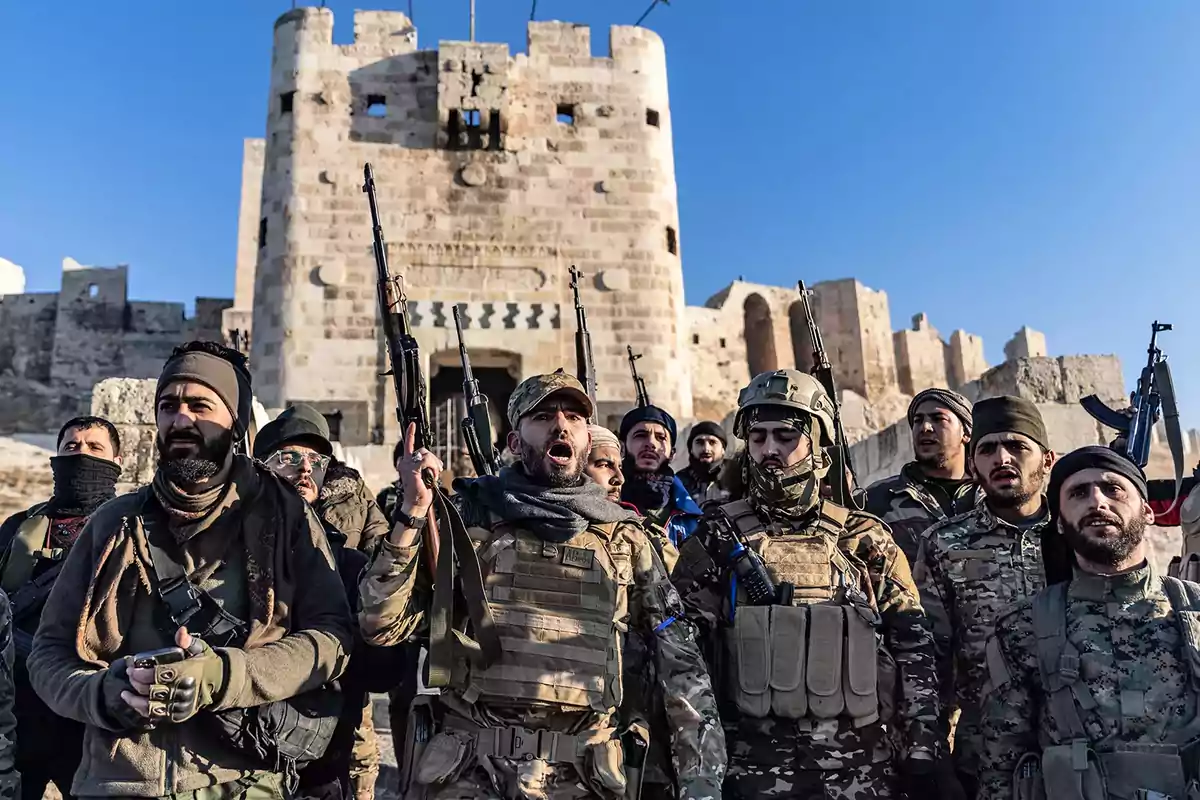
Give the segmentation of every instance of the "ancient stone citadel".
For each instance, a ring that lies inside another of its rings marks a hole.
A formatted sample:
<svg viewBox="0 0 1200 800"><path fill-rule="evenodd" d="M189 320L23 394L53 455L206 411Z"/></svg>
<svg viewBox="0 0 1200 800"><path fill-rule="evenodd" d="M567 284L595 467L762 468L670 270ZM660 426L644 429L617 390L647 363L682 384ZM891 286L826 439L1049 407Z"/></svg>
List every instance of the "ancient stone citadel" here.
<svg viewBox="0 0 1200 800"><path fill-rule="evenodd" d="M245 141L233 300L197 300L195 319L186 320L181 304L128 301L125 269L65 268L60 293L11 295L0 299L0 368L7 377L66 392L51 416L58 421L71 405L86 407L91 383L108 376L153 377L172 344L198 335L250 341L257 396L269 410L305 400L329 415L337 439L383 476L397 431L385 353L379 334L370 220L362 186L365 161L375 168L390 262L405 277L414 332L421 346L434 409L457 402L462 380L451 313L457 303L464 310L465 336L477 375L498 410L522 376L574 364L574 320L568 270L573 264L585 273L582 290L593 334L602 420L612 426L633 401L625 346L645 355L639 363L655 402L686 420L727 417L750 374L775 367L811 367L812 346L795 289L734 282L699 307L686 306L664 43L644 27L615 26L609 31L608 56L595 57L589 28L555 21L529 23L526 53L511 55L507 45L442 41L436 49L419 50L416 28L402 12L355 11L353 44L334 45L332 11L300 7L275 22L265 138ZM812 304L841 387L850 436L858 440L901 420L910 395L932 385L1029 394L1042 403L1069 405L1092 390L1118 400L1123 393L1119 364L1111 357L1048 359L1042 335L1023 327L1004 350L1008 363L989 374L980 338L960 330L944 338L919 314L909 329L893 332L886 294L847 279L815 284ZM54 428L43 413L35 419L0 419L6 431ZM1074 405L1075 431L1093 440L1104 434Z"/></svg>

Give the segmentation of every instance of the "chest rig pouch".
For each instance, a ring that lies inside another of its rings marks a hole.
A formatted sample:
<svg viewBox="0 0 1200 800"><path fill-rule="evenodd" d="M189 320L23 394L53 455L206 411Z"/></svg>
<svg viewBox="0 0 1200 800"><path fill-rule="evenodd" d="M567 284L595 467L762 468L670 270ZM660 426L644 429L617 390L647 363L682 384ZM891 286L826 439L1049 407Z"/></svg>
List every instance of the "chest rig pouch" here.
<svg viewBox="0 0 1200 800"><path fill-rule="evenodd" d="M789 585L788 600L767 605L748 605L744 595L737 599L732 628L727 636L732 694L739 711L749 717L828 720L848 717L857 728L880 720L879 678L881 654L878 615L859 586L864 570L837 547L837 535L844 530L846 510L826 504L816 524L796 532L769 533L755 514L752 522L739 501L721 509L761 558L776 585Z"/></svg>
<svg viewBox="0 0 1200 800"><path fill-rule="evenodd" d="M1080 674L1081 660L1079 651L1067 636L1067 583L1055 583L1035 597L1032 609L1040 680L1047 695L1046 710L1060 736L1060 742L1044 747L1040 756L1028 754L1021 761L1013 782L1020 800L1162 800L1200 797L1200 787L1197 783L1197 745L1200 741L1200 587L1166 576L1162 584L1180 628L1181 665L1188 670L1188 686L1195 712L1191 721L1169 732L1162 743L1117 743L1098 750L1092 747L1083 716L1097 707L1097 702ZM1022 770L1040 775L1040 782L1022 781ZM1002 657L994 643L988 657Z"/></svg>
<svg viewBox="0 0 1200 800"><path fill-rule="evenodd" d="M633 580L631 545L625 538L615 536L616 524L594 526L563 543L546 542L531 533L501 524L492 531L472 529L472 537L484 542L479 552L485 590L502 646L503 658L486 668L472 667L463 698L469 703L481 698L503 702L545 703L569 709L605 711L621 706L623 642L628 612L628 588Z"/></svg>

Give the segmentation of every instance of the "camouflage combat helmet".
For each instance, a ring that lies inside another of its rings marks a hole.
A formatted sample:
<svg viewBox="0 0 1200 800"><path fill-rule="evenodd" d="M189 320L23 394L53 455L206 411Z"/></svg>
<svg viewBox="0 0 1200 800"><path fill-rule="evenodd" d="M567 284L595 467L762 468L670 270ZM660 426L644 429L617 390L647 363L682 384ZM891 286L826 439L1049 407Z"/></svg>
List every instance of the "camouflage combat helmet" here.
<svg viewBox="0 0 1200 800"><path fill-rule="evenodd" d="M744 412L756 406L772 405L796 409L811 416L820 424L820 447L833 446L833 404L824 389L816 379L809 375L795 370L785 369L761 373L753 378L748 385L739 393L737 414L733 425L738 437L745 438L747 433L744 427Z"/></svg>

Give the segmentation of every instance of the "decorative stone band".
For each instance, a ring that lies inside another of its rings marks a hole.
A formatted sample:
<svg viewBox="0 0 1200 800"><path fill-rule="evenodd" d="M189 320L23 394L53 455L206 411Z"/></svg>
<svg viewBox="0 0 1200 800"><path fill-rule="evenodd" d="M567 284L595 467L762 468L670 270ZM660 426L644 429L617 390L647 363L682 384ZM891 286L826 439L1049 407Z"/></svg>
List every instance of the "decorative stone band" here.
<svg viewBox="0 0 1200 800"><path fill-rule="evenodd" d="M531 302L480 302L454 303L443 301L417 301L410 300L407 305L412 328L453 328L453 309L456 304L461 310L463 329L475 328L513 330L559 329L561 325L560 305Z"/></svg>

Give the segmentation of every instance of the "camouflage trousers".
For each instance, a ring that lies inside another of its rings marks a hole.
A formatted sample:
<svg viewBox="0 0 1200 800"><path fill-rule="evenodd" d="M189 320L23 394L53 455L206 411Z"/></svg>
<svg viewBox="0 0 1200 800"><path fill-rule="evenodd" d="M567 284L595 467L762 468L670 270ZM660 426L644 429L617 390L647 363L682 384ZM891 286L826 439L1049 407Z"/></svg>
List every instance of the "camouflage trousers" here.
<svg viewBox="0 0 1200 800"><path fill-rule="evenodd" d="M723 786L723 797L729 800L752 800L758 797L773 798L777 800L892 800L898 796L896 775L890 761L834 770L792 770L787 768L741 763L731 757L727 777Z"/></svg>
<svg viewBox="0 0 1200 800"><path fill-rule="evenodd" d="M372 718L372 699L368 693L365 697L361 724L354 730L354 744L351 752L349 778L351 791L357 800L369 800L374 797L376 784L379 774L380 761L378 740Z"/></svg>

